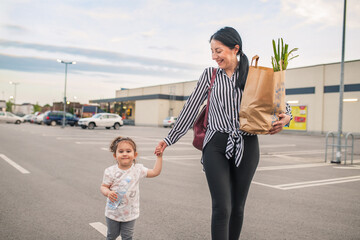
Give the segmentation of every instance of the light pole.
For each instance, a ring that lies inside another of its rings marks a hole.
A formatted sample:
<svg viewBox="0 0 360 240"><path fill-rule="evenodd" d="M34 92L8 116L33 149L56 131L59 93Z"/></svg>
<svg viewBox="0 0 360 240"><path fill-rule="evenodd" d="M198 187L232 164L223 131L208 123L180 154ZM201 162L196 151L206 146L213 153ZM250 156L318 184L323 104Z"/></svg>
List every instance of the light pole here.
<svg viewBox="0 0 360 240"><path fill-rule="evenodd" d="M18 82L14 82L10 81L9 84L14 85L14 107L13 111L15 112L16 106L16 88L18 84L21 84Z"/></svg>
<svg viewBox="0 0 360 240"><path fill-rule="evenodd" d="M343 24L342 39L342 47L341 68L340 82L339 89L339 109L338 124L338 128L337 145L336 160L332 160L331 163L341 164L341 142L342 128L343 102L344 82L344 67L345 47L345 40L346 20L346 5L347 1L345 0L344 1Z"/></svg>
<svg viewBox="0 0 360 240"><path fill-rule="evenodd" d="M64 110L63 115L62 128L66 127L65 126L66 105L67 103L66 100L66 92L67 76L67 65L70 64L76 64L76 62L75 61L71 62L66 62L62 60L58 59L56 60L60 63L66 64L65 65L65 80L64 97Z"/></svg>

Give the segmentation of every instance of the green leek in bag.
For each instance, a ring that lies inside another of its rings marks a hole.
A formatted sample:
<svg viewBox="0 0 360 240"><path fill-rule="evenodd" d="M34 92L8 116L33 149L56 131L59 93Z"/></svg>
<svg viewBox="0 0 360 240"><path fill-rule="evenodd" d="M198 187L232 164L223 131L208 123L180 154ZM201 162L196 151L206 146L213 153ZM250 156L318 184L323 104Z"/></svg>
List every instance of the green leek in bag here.
<svg viewBox="0 0 360 240"><path fill-rule="evenodd" d="M278 39L278 41L277 48L274 40L272 40L274 54L275 55L271 57L272 59L272 64L274 72L275 72L288 69L287 68L288 62L292 59L299 56L299 55L294 56L289 59L289 56L294 52L298 50L298 48L295 48L288 52L288 44L285 44L285 46L282 38L281 39L281 46L280 43L280 39Z"/></svg>

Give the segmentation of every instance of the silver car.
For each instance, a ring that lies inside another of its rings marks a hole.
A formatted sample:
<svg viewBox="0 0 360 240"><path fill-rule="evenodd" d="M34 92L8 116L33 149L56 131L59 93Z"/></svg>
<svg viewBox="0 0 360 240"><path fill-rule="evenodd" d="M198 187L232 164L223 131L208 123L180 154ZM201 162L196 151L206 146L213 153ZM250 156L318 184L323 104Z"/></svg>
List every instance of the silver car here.
<svg viewBox="0 0 360 240"><path fill-rule="evenodd" d="M109 130L112 126L114 129L118 129L123 125L123 121L121 117L120 116L116 114L106 113L99 113L94 115L90 118L83 118L79 119L78 124L80 126L84 129L88 128L89 129L93 129L96 127L104 127Z"/></svg>
<svg viewBox="0 0 360 240"><path fill-rule="evenodd" d="M167 118L163 120L163 127L166 127L164 128L168 127L172 128L174 125L177 119L177 117L170 116L172 117L167 117Z"/></svg>
<svg viewBox="0 0 360 240"><path fill-rule="evenodd" d="M0 111L0 122L8 123L12 123L19 124L25 121L24 120L24 119L18 116L17 116L10 112L4 112Z"/></svg>

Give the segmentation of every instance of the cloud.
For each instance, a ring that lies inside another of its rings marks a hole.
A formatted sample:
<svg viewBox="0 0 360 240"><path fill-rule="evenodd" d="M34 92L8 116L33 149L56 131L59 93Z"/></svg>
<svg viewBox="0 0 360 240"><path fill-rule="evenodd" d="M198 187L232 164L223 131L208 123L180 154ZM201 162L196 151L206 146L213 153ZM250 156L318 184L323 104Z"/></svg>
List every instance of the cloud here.
<svg viewBox="0 0 360 240"><path fill-rule="evenodd" d="M94 72L98 73L102 73L123 74L149 76L167 78L184 79L184 80L193 78L194 76L193 72L186 70L182 70L172 69L167 67L161 66L120 66L100 64L89 63L83 62L77 62L77 64L71 67L71 71L74 73ZM64 67L59 65L60 64L52 59L37 58L31 57L22 57L0 54L0 69L16 71L28 72L51 73L64 73Z"/></svg>
<svg viewBox="0 0 360 240"><path fill-rule="evenodd" d="M87 57L91 59L101 59L106 60L113 63L127 63L132 63L135 65L141 65L151 67L157 66L161 66L178 69L182 70L187 71L199 70L199 66L193 64L181 63L173 61L151 58L141 57L119 53L107 51L87 49L72 47L64 47L49 45L29 43L5 40L0 40L0 46L7 47L19 48L28 49L45 52L52 52L57 54L57 56L61 53L71 54L75 56L82 56ZM58 57L53 57L55 59Z"/></svg>
<svg viewBox="0 0 360 240"><path fill-rule="evenodd" d="M7 24L3 25L3 27L4 28L9 31L11 32L22 33L26 33L27 31L27 29L19 25L10 24Z"/></svg>
<svg viewBox="0 0 360 240"><path fill-rule="evenodd" d="M336 26L340 25L341 21L339 22L341 18L342 12L338 10L343 8L341 2L343 1L326 0L281 0L282 8L282 12L288 15L297 15L305 20L302 24L321 24L327 26Z"/></svg>

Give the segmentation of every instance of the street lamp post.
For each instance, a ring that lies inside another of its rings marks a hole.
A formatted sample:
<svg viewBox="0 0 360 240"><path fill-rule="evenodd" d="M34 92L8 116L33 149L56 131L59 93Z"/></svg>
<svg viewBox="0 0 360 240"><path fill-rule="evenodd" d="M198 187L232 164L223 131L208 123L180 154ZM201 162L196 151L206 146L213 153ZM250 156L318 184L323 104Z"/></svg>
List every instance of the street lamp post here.
<svg viewBox="0 0 360 240"><path fill-rule="evenodd" d="M342 47L341 68L340 82L339 89L339 108L338 123L338 127L337 146L336 159L331 161L331 163L341 164L341 142L342 128L343 102L344 82L344 67L345 47L345 40L346 20L346 9L347 1L345 0L344 1L343 23L342 40Z"/></svg>
<svg viewBox="0 0 360 240"><path fill-rule="evenodd" d="M68 64L76 64L76 62L74 61L70 62L66 62L62 60L58 59L56 60L60 63L66 64L65 65L65 79L64 96L64 110L63 115L62 128L66 127L65 126L66 116L65 118L66 112L66 103L67 105L66 98L66 93L67 77L67 68Z"/></svg>
<svg viewBox="0 0 360 240"><path fill-rule="evenodd" d="M14 82L10 81L9 83L12 85L14 85L14 110L13 110L15 113L16 103L16 88L18 84L21 84L18 82Z"/></svg>

